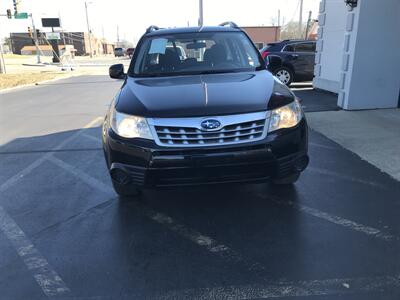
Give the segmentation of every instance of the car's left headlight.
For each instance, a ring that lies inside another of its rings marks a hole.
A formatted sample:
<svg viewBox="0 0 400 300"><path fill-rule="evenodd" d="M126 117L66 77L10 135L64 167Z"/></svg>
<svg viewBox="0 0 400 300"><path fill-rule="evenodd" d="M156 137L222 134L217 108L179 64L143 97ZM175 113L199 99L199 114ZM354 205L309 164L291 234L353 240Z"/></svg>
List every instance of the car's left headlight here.
<svg viewBox="0 0 400 300"><path fill-rule="evenodd" d="M114 107L113 109L111 119L111 127L115 133L122 137L127 138L136 138L153 139L149 126L146 119L142 117L130 115L118 112Z"/></svg>
<svg viewBox="0 0 400 300"><path fill-rule="evenodd" d="M299 102L296 98L294 101L286 105L273 110L272 110L270 118L268 133L279 129L288 128L296 126L301 120L303 116L302 110Z"/></svg>

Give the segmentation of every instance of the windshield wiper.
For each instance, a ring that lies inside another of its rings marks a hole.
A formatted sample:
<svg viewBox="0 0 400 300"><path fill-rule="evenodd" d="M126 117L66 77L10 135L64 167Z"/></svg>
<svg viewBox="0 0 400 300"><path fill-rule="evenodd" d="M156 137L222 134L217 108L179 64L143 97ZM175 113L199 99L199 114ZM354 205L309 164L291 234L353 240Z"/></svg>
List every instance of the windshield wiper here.
<svg viewBox="0 0 400 300"><path fill-rule="evenodd" d="M165 72L150 73L134 74L134 77L161 77L174 76L195 75L217 74L230 73L234 73L250 71L254 71L254 69L244 68L246 69L235 69L215 70L191 71L192 70L177 72Z"/></svg>
<svg viewBox="0 0 400 300"><path fill-rule="evenodd" d="M240 72L240 70L204 70L206 71L202 71L198 73L195 74L212 74L229 73L233 73Z"/></svg>

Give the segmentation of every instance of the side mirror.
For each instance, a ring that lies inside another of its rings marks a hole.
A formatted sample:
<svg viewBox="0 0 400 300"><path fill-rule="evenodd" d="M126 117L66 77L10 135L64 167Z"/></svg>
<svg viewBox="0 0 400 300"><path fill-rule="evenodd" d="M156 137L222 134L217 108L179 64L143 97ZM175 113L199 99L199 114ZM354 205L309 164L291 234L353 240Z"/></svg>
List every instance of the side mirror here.
<svg viewBox="0 0 400 300"><path fill-rule="evenodd" d="M282 66L282 61L281 57L274 55L268 55L266 58L266 63L267 69L271 71L278 68Z"/></svg>
<svg viewBox="0 0 400 300"><path fill-rule="evenodd" d="M124 65L122 64L115 64L111 66L110 65L109 71L109 75L111 78L118 79L125 79L126 75L124 72Z"/></svg>

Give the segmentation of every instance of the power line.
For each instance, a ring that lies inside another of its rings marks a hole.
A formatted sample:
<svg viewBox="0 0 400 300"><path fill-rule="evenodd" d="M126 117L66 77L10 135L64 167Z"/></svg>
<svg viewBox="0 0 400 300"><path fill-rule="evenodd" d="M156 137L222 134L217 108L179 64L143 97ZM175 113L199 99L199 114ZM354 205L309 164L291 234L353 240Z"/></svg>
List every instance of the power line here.
<svg viewBox="0 0 400 300"><path fill-rule="evenodd" d="M282 28L287 26L292 22L296 15L298 9L300 5L301 0L299 0L296 7L290 20L285 24L281 26Z"/></svg>

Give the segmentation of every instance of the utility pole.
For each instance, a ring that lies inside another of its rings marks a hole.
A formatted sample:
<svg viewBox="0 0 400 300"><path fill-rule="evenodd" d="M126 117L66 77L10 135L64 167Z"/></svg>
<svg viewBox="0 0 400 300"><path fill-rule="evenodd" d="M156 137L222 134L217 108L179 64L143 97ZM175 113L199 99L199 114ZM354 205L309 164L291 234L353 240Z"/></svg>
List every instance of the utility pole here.
<svg viewBox="0 0 400 300"><path fill-rule="evenodd" d="M89 22L88 11L88 4L85 0L85 7L86 17L88 32L89 43L90 57L91 58L93 57L92 50L91 33Z"/></svg>
<svg viewBox="0 0 400 300"><path fill-rule="evenodd" d="M58 15L60 22L61 33L60 34L62 38L64 46L64 51L66 51L66 45L65 34L61 21L61 17L60 12L59 10Z"/></svg>
<svg viewBox="0 0 400 300"><path fill-rule="evenodd" d="M119 35L119 25L117 25L117 46L119 47L120 38Z"/></svg>
<svg viewBox="0 0 400 300"><path fill-rule="evenodd" d="M310 25L311 22L312 12L310 9L309 14L306 27L305 35L305 39L307 39Z"/></svg>
<svg viewBox="0 0 400 300"><path fill-rule="evenodd" d="M199 13L198 26L201 27L203 26L203 0L199 0Z"/></svg>
<svg viewBox="0 0 400 300"><path fill-rule="evenodd" d="M6 73L6 69L3 53L3 42L0 38L0 74ZM8 16L6 17L9 18L11 17L11 13L10 15L8 10L7 13L8 14L4 16Z"/></svg>
<svg viewBox="0 0 400 300"><path fill-rule="evenodd" d="M35 26L33 17L31 12L31 14L29 14L30 18L31 18L33 34L34 36L34 41L36 50L37 62L39 64L41 63L40 54L40 50L38 40L37 32Z"/></svg>
<svg viewBox="0 0 400 300"><path fill-rule="evenodd" d="M302 22L303 6L303 0L300 0L300 8L299 17L298 34L299 38L303 37L302 36Z"/></svg>
<svg viewBox="0 0 400 300"><path fill-rule="evenodd" d="M0 74L6 74L6 69L3 53L3 43L0 39Z"/></svg>
<svg viewBox="0 0 400 300"><path fill-rule="evenodd" d="M278 27L280 27L281 26L280 19L281 14L279 13L281 13L279 8L278 10Z"/></svg>

